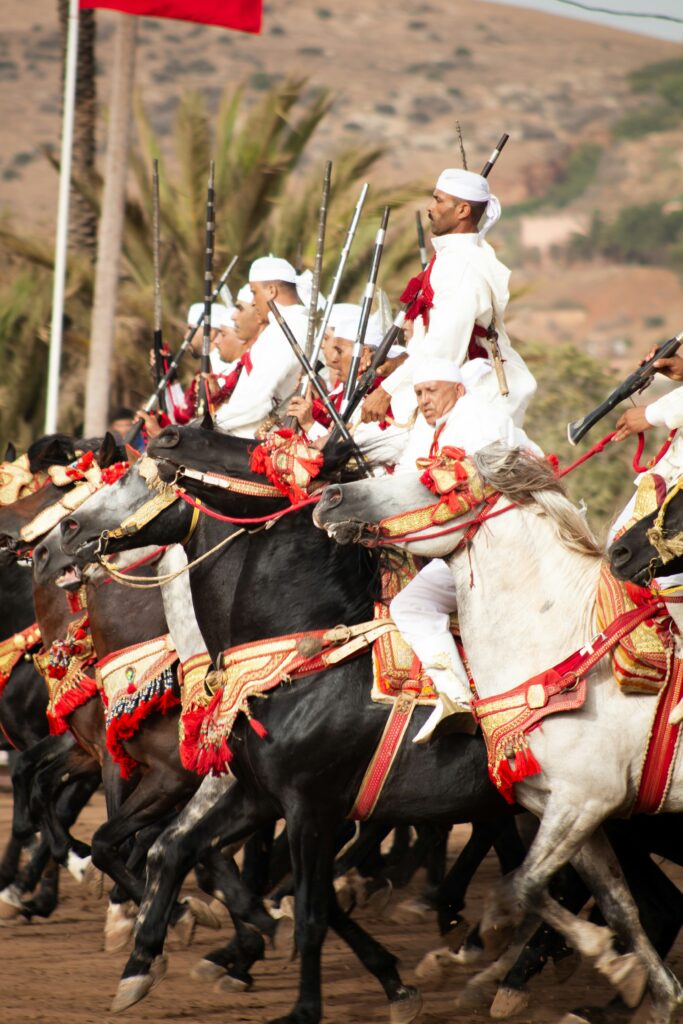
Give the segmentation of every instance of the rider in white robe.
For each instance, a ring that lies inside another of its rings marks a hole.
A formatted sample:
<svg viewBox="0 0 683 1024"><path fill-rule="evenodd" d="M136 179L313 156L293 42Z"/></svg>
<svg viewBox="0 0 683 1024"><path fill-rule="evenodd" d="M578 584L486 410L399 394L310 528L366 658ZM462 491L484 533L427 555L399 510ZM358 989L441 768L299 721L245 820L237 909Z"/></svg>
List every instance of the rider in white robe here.
<svg viewBox="0 0 683 1024"><path fill-rule="evenodd" d="M495 328L509 391L507 396L501 395L496 375L489 375L473 386L473 391L508 415L518 426L522 425L525 410L536 389L536 381L519 354L513 348L507 335L503 320L509 297L509 270L500 261L484 236L500 217L500 203L490 192L487 179L472 172L448 169L439 177L428 209L435 257L427 269L416 304L408 308L408 317L415 316L413 336L409 344L409 359L385 380L380 388L365 400L363 410L366 421L382 419L385 407L400 387L411 380L415 360L424 356L446 358L461 366L471 358L491 356L491 343L484 335L491 326ZM485 214L484 226L479 229L479 220Z"/></svg>
<svg viewBox="0 0 683 1024"><path fill-rule="evenodd" d="M421 412L397 471L417 471L415 461L447 446L462 448L470 455L494 442L530 449L540 455L540 450L499 406L491 405L481 398L476 389L476 384L492 373L486 360L473 360L461 368L447 360L426 358L415 362L413 380ZM470 710L470 690L467 674L450 630L450 615L456 608L455 586L449 566L443 559L434 559L391 601L390 612L401 634L414 651L432 680L438 693L437 706L414 740L417 744L426 742L442 719L452 713ZM437 392L430 397L429 389Z"/></svg>
<svg viewBox="0 0 683 1024"><path fill-rule="evenodd" d="M231 398L217 409L216 424L221 430L243 437L255 437L259 427L295 390L301 368L281 329L267 305L267 298L273 298L300 345L304 346L309 312L301 302L297 290L297 276L293 267L285 260L270 256L258 259L252 263L249 274L249 281L254 297L254 303L266 325L250 350L250 367L243 368Z"/></svg>

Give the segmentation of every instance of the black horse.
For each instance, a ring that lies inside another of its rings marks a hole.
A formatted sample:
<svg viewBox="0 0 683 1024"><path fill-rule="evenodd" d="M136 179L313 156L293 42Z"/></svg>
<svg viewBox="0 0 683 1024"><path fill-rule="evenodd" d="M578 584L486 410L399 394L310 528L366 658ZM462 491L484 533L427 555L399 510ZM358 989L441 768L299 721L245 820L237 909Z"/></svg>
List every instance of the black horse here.
<svg viewBox="0 0 683 1024"><path fill-rule="evenodd" d="M660 513L659 508L637 522L612 544L608 552L611 570L618 579L629 580L640 585L647 586L658 576L667 576L683 572L683 553L673 553L677 550L675 543L665 562L662 552L656 548L648 535L653 528ZM683 493L677 489L674 494L669 493L661 524L665 543L670 545L683 534Z"/></svg>

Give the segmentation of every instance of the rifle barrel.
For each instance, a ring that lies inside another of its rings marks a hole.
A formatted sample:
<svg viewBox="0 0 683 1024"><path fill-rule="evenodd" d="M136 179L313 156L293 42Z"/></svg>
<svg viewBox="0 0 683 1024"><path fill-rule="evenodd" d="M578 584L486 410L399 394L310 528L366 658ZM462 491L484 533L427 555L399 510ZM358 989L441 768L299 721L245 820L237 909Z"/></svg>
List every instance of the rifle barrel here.
<svg viewBox="0 0 683 1024"><path fill-rule="evenodd" d="M420 211L416 211L416 223L420 261L422 270L426 269L428 262L424 231Z"/></svg>
<svg viewBox="0 0 683 1024"><path fill-rule="evenodd" d="M502 150L506 144L509 138L509 133L503 133L492 153L482 169L481 174L483 177L487 177L498 159Z"/></svg>
<svg viewBox="0 0 683 1024"><path fill-rule="evenodd" d="M200 417L206 413L209 407L206 376L210 373L211 318L214 239L215 235L215 198L214 189L215 173L214 160L210 164L207 194L205 248L204 275L204 308L203 337L200 369L201 373L198 390L197 413Z"/></svg>

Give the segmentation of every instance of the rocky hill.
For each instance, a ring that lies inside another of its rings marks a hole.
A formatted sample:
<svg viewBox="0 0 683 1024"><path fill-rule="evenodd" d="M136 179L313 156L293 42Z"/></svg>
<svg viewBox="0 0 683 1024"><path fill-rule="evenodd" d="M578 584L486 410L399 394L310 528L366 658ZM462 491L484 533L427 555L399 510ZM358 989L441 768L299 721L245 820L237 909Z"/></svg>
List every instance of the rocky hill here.
<svg viewBox="0 0 683 1024"><path fill-rule="evenodd" d="M589 232L596 211L609 222L627 205L675 200L682 195L683 126L674 115L659 120L658 98L635 90L630 75L643 66L682 57L679 46L598 26L476 0L436 0L417 6L404 0L377 0L371 5L350 0L334 6L326 0L272 0L266 5L263 36L249 37L219 29L164 20L141 20L136 83L156 129L168 136L180 92L197 88L216 102L225 84L244 81L257 92L287 73L308 75L312 85L328 87L338 94L333 115L321 129L317 144L321 160L343 142L383 142L389 147L378 174L393 183L420 179L428 189L441 166L459 162L454 121L461 120L471 167L479 167L504 129L512 138L495 173L495 189L504 204L506 226L497 233L503 255L516 271L515 282L521 291L514 304L512 331L548 342L567 338L611 361L628 364L651 343L683 327L683 302L677 270L655 265L637 266L589 250L568 264L563 252L574 231ZM53 230L57 177L39 152L42 146L59 146L61 44L55 0L4 0L0 37L0 207L29 229ZM106 108L115 16L105 10L97 13L100 104ZM634 134L628 126L651 113L657 133ZM105 130L104 108L100 120L101 148Z"/></svg>

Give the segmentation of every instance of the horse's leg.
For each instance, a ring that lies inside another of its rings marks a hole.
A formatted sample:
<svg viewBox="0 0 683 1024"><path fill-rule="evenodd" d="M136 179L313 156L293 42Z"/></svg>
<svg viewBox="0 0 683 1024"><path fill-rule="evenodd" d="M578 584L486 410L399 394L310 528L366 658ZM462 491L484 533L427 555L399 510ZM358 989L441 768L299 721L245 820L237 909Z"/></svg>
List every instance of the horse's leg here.
<svg viewBox="0 0 683 1024"><path fill-rule="evenodd" d="M124 889L135 902L141 904L144 894L144 881L129 869L120 853L120 846L137 832L168 812L189 795L187 781L156 770L151 770L142 776L133 790L110 819L97 829L92 838L92 855L94 864Z"/></svg>
<svg viewBox="0 0 683 1024"><path fill-rule="evenodd" d="M394 1024L407 1024L419 1014L422 1003L418 990L411 986L405 986L399 974L397 967L398 961L388 950L365 931L347 914L341 910L333 889L330 892L329 913L329 925L336 933L351 949L367 971L377 978L390 1003L390 1021Z"/></svg>
<svg viewBox="0 0 683 1024"><path fill-rule="evenodd" d="M328 924L328 914L333 876L334 846L334 821L327 820L316 814L317 807L298 806L286 815L295 886L295 936L300 959L300 974L298 998L289 1013L268 1024L319 1024L322 1011L321 973L321 951Z"/></svg>
<svg viewBox="0 0 683 1024"><path fill-rule="evenodd" d="M215 838L223 845L241 840L274 817L273 808L255 804L233 777L227 776L222 778L207 777L177 819L156 841L148 854L146 887L136 927L134 948L125 966L122 979L112 1005L113 1012L120 1012L143 998L163 975L163 963L160 959L168 926L183 879L193 865L211 846ZM228 904L233 893L224 893Z"/></svg>
<svg viewBox="0 0 683 1024"><path fill-rule="evenodd" d="M270 871L270 866L274 837L275 822L273 820L248 839L244 847L243 858L242 879L245 885L249 888L258 896L264 896L269 888L268 883Z"/></svg>
<svg viewBox="0 0 683 1024"><path fill-rule="evenodd" d="M683 1005L683 987L663 963L647 936L640 921L638 909L629 890L615 854L602 830L598 830L573 859L573 863L590 887L603 914L608 923L624 941L628 942L647 970L654 1011L650 1024L669 1024L677 1007ZM621 993L628 1006L636 1005L642 994L634 985ZM616 978L623 985L621 977Z"/></svg>
<svg viewBox="0 0 683 1024"><path fill-rule="evenodd" d="M38 767L45 759L53 760L73 747L76 743L72 735L68 733L58 737L47 736L32 747L20 753L13 761L11 773L13 792L13 805L12 834L18 839L23 841L31 837L37 829L31 813L31 792L34 776Z"/></svg>

